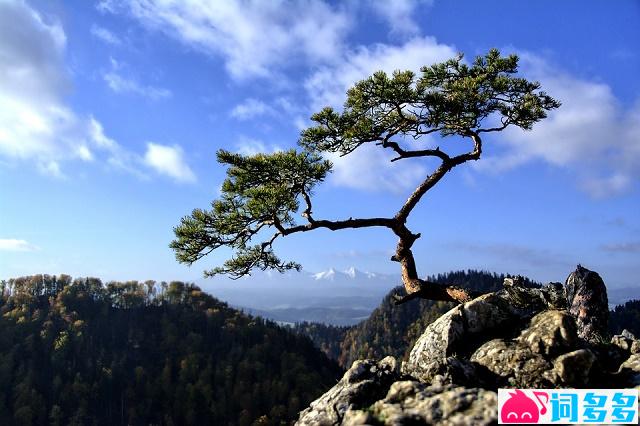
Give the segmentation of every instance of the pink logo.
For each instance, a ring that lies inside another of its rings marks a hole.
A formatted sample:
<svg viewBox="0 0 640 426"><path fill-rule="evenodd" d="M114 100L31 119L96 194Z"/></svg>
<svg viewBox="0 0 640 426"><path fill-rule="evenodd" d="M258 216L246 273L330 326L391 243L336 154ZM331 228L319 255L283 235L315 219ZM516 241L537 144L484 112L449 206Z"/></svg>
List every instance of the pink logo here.
<svg viewBox="0 0 640 426"><path fill-rule="evenodd" d="M510 397L503 405L501 411L501 421L504 423L538 423L540 414L545 414L547 410L545 406L549 399L547 392L532 392L540 405L540 410L535 401L528 397L519 389L509 393ZM544 397L545 401L543 404L540 397Z"/></svg>

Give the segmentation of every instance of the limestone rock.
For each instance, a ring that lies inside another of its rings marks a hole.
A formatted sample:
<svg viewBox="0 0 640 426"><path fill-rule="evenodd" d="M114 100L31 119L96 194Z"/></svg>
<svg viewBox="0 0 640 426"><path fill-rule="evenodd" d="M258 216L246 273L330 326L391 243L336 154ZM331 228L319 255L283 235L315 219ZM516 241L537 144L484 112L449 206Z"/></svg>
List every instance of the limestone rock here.
<svg viewBox="0 0 640 426"><path fill-rule="evenodd" d="M482 366L503 379L503 384L515 387L548 387L551 383L544 373L552 368L552 365L541 355L532 351L526 347L522 347L515 342L506 342L501 339L494 339L484 344L473 353L470 360Z"/></svg>
<svg viewBox="0 0 640 426"><path fill-rule="evenodd" d="M566 311L551 310L540 313L533 318L529 327L522 331L520 335L517 339L520 344L531 349L533 352L547 356L554 356L574 349L578 343L578 336L574 319Z"/></svg>
<svg viewBox="0 0 640 426"><path fill-rule="evenodd" d="M416 381L401 381L393 384L386 397L382 400L375 403L371 408L372 416L384 425L420 424L441 425L488 425L497 423L497 396L495 392L477 388L469 388L452 385L444 385L437 383L429 386Z"/></svg>
<svg viewBox="0 0 640 426"><path fill-rule="evenodd" d="M611 343L619 348L624 351L629 352L633 343L633 339L630 339L622 334L618 335L614 335L611 339Z"/></svg>
<svg viewBox="0 0 640 426"><path fill-rule="evenodd" d="M398 379L396 360L392 357L386 357L382 361L362 360L356 361L335 386L319 398L311 403L309 407L301 412L296 424L303 425L332 425L341 423L345 414L350 409L356 409L369 406L374 402L384 397L393 382Z"/></svg>
<svg viewBox="0 0 640 426"><path fill-rule="evenodd" d="M450 356L461 350L476 337L484 337L504 326L518 320L515 314L503 297L494 293L490 293L477 298L467 303L456 306L427 327L412 349L408 361L403 364L402 371L415 377L429 382L433 376L433 372L438 370L444 361Z"/></svg>
<svg viewBox="0 0 640 426"><path fill-rule="evenodd" d="M515 277L511 278L505 278L503 284L505 296L513 306L526 311L538 312L547 309L565 309L567 304L562 284L558 283L549 283L548 285L538 288L524 287L524 280L520 277Z"/></svg>
<svg viewBox="0 0 640 426"><path fill-rule="evenodd" d="M578 265L575 271L570 274L565 283L565 295L569 312L576 318L578 329L578 333L580 337L590 342L603 342L608 333L608 322L609 312L608 301L605 284L600 276L595 272Z"/></svg>
<svg viewBox="0 0 640 426"><path fill-rule="evenodd" d="M591 369L596 359L594 353L588 349L580 349L575 351L561 355L554 360L554 365L553 372L559 380L550 379L553 382L557 382L562 385L574 387L584 387L588 382Z"/></svg>
<svg viewBox="0 0 640 426"><path fill-rule="evenodd" d="M640 354L632 354L625 362L620 365L619 374L627 377L629 382L629 386L636 387L640 386Z"/></svg>
<svg viewBox="0 0 640 426"><path fill-rule="evenodd" d="M453 308L428 326L416 342L399 373L395 358L389 357L379 362L358 360L338 383L301 413L298 425L397 425L420 424L447 425L480 425L497 423L497 394L493 391L499 387L537 388L577 388L640 387L640 341L627 330L605 341L608 310L606 291L599 275L579 266L563 286L557 283L538 288L528 288L517 278L505 278L504 290L482 296Z"/></svg>

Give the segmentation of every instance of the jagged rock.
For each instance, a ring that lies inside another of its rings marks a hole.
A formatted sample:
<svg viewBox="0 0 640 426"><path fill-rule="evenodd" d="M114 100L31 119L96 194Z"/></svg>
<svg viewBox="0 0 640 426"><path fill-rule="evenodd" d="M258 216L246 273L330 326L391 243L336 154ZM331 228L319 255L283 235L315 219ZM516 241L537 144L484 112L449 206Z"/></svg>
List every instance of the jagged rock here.
<svg viewBox="0 0 640 426"><path fill-rule="evenodd" d="M347 410L368 407L374 402L384 397L392 383L399 378L396 359L390 356L378 362L370 360L357 360L335 386L319 398L311 403L309 407L301 412L296 424L303 425L332 425L341 423Z"/></svg>
<svg viewBox="0 0 640 426"><path fill-rule="evenodd" d="M533 352L548 356L554 356L566 352L575 348L578 343L578 337L576 328L576 324L572 316L563 311L553 310L548 310L540 313L533 318L529 327L522 331L520 335L517 339L519 343L526 347L530 348Z"/></svg>
<svg viewBox="0 0 640 426"><path fill-rule="evenodd" d="M449 356L442 360L439 360L430 364L420 372L420 380L429 384L435 377L440 377L445 383L455 383L461 385L469 385L478 386L493 382L488 380L485 373L478 371L476 364L473 363L466 359L455 356Z"/></svg>
<svg viewBox="0 0 640 426"><path fill-rule="evenodd" d="M611 339L611 343L624 351L629 352L634 341L631 339L622 334L620 335L614 335Z"/></svg>
<svg viewBox="0 0 640 426"><path fill-rule="evenodd" d="M389 425L427 424L442 425L492 424L497 422L497 394L492 391L500 387L536 388L561 388L574 387L599 388L635 386L640 390L640 341L627 330L605 342L608 309L606 291L599 275L580 266L569 276L565 286L555 283L539 288L526 288L518 278L506 278L503 291L487 294L453 308L427 327L414 346L400 374L393 358L376 363L372 361L356 361L340 382L301 413L298 424Z"/></svg>
<svg viewBox="0 0 640 426"><path fill-rule="evenodd" d="M629 386L640 387L640 354L632 354L626 361L621 364L619 369L619 373L627 378Z"/></svg>
<svg viewBox="0 0 640 426"><path fill-rule="evenodd" d="M562 284L558 283L551 283L540 288L525 287L523 277L514 277L512 278L505 278L503 284L505 296L511 303L513 307L516 307L522 310L531 312L531 314L547 309L566 309L567 303Z"/></svg>
<svg viewBox="0 0 640 426"><path fill-rule="evenodd" d="M426 385L416 381L401 381L393 384L386 398L375 403L371 408L373 416L383 424L388 425L417 424L444 425L485 425L494 424L497 420L497 393L478 388L468 388L452 385L444 385L437 383L431 386Z"/></svg>
<svg viewBox="0 0 640 426"><path fill-rule="evenodd" d="M507 324L512 324L519 319L504 298L497 294L489 293L464 304L458 305L429 325L417 341L412 349L407 362L403 363L402 372L425 381L430 381L434 375L434 371L438 371L446 358L462 349L476 337L485 337Z"/></svg>
<svg viewBox="0 0 640 426"><path fill-rule="evenodd" d="M640 341L631 332L624 328L620 335L614 335L611 339L611 343L626 352L631 354L635 354L640 353Z"/></svg>
<svg viewBox="0 0 640 426"><path fill-rule="evenodd" d="M506 342L501 339L494 339L484 344L473 353L470 360L486 368L490 371L503 379L504 384L515 387L546 387L552 384L548 380L543 373L549 370L553 367L543 356L517 344L516 342Z"/></svg>
<svg viewBox="0 0 640 426"><path fill-rule="evenodd" d="M608 322L609 312L608 301L605 284L600 276L595 272L578 265L575 271L570 274L565 283L565 295L569 312L576 318L579 336L589 342L603 342L608 333Z"/></svg>
<svg viewBox="0 0 640 426"><path fill-rule="evenodd" d="M575 351L561 355L554 360L554 367L552 373L560 380L550 379L554 384L557 383L568 386L575 387L585 386L588 382L591 369L596 359L594 353L588 349L580 349Z"/></svg>
<svg viewBox="0 0 640 426"><path fill-rule="evenodd" d="M451 385L446 385L441 382L437 382L430 386L416 381L408 380L394 383L385 398L377 402L366 411L358 410L351 410L346 413L343 425L357 426L366 425L407 425L411 424L446 425L488 425L497 423L497 393L478 388L468 388Z"/></svg>

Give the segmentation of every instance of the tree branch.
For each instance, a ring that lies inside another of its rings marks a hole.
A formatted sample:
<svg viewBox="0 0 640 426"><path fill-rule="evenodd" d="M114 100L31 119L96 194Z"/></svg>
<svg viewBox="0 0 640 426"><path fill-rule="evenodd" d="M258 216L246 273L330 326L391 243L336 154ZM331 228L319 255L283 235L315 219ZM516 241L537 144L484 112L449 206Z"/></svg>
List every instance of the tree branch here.
<svg viewBox="0 0 640 426"><path fill-rule="evenodd" d="M316 222L315 221L312 216L312 205L310 197L308 193L303 189L301 193L305 202L306 206L305 210L302 212L301 216L305 218L310 223Z"/></svg>
<svg viewBox="0 0 640 426"><path fill-rule="evenodd" d="M415 157L432 156L440 158L444 161L448 161L450 158L446 153L442 152L439 148L422 150L408 151L401 148L397 142L387 140L387 137L376 145L380 145L384 148L390 148L394 150L399 156L390 161L396 161L400 159L407 158Z"/></svg>
<svg viewBox="0 0 640 426"><path fill-rule="evenodd" d="M294 233L305 232L320 228L325 228L333 231L350 228L377 227L375 226L382 227L393 228L396 224L395 220L391 218L378 218L356 219L351 218L346 220L333 221L327 220L315 220L308 224L285 228L281 225L275 224L276 228L280 231L283 236L286 236Z"/></svg>

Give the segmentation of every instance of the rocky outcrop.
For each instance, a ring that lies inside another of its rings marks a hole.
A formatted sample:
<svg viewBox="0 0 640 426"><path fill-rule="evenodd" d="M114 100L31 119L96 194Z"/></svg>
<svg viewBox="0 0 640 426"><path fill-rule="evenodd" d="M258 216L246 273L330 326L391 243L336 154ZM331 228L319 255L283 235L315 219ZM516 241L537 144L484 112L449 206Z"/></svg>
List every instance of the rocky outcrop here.
<svg viewBox="0 0 640 426"><path fill-rule="evenodd" d="M340 424L343 420L346 413L355 409L367 407L386 395L387 391L394 382L399 379L397 364L395 358L389 356L378 362L370 360L357 360L339 382L330 390L312 403L309 408L301 412L298 424L308 425L329 425Z"/></svg>
<svg viewBox="0 0 640 426"><path fill-rule="evenodd" d="M406 362L399 369L395 360L390 356L377 363L373 361L356 361L340 382L300 414L298 424L329 425L400 425L404 424L469 425L493 424L497 422L497 387L537 388L586 387L592 388L640 386L640 340L627 331L606 341L607 303L606 291L598 274L579 266L566 281L565 288L556 282L540 288L526 288L518 278L507 278L502 291L484 295L454 308L429 325L413 347Z"/></svg>
<svg viewBox="0 0 640 426"><path fill-rule="evenodd" d="M385 398L375 403L367 410L352 410L346 415L343 425L360 425L391 424L396 425L419 424L446 424L457 425L461 424L488 425L495 423L496 419L497 393L479 388L467 388L436 381L429 386L414 380L393 382Z"/></svg>
<svg viewBox="0 0 640 426"><path fill-rule="evenodd" d="M590 342L597 343L606 340L609 311L606 287L601 277L595 272L578 265L576 270L570 274L565 283L565 296L568 304L567 309L576 319L580 337Z"/></svg>

